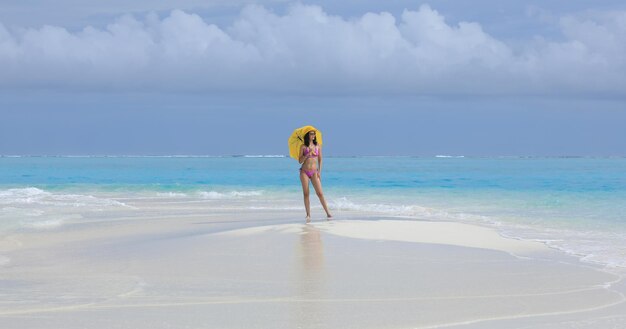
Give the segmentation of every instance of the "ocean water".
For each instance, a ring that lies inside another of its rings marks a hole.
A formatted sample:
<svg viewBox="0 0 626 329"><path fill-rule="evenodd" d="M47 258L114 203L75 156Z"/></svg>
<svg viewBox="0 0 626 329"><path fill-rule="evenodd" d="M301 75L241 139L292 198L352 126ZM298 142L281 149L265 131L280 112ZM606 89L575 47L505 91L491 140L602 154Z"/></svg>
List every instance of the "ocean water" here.
<svg viewBox="0 0 626 329"><path fill-rule="evenodd" d="M616 268L626 268L626 158L521 158L517 157L483 158L437 156L430 158L406 157L325 157L323 179L324 192L332 211L339 218L344 214L358 213L400 217L411 220L456 221L495 227L504 235L515 238L541 241L552 247L577 256L584 261ZM301 210L304 216L297 161L283 156L178 157L0 157L0 236L22 230L48 230L83 221L112 219L115 212L133 213L138 201L145 200L181 204L200 204L206 209L247 209ZM324 215L314 194L312 200L314 217Z"/></svg>

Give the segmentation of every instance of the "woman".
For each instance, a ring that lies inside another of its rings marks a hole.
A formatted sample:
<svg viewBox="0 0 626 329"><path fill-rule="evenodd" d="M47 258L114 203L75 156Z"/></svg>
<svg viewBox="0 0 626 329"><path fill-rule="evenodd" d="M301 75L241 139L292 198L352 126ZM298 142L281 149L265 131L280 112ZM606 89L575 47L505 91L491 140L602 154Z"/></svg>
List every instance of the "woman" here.
<svg viewBox="0 0 626 329"><path fill-rule="evenodd" d="M302 165L300 169L300 178L302 185L304 197L304 201L306 212L306 223L310 222L309 182L310 180L322 205L327 215L329 221L332 216L329 211L322 191L321 181L322 157L321 147L317 145L316 135L316 131L311 131L304 135L304 144L300 149L298 162Z"/></svg>

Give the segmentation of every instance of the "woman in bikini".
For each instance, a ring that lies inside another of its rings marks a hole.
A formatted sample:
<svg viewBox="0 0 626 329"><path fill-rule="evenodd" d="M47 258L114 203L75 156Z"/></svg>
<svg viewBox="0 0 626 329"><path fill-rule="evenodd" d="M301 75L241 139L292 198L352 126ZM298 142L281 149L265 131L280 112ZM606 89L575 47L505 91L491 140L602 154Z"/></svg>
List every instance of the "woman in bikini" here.
<svg viewBox="0 0 626 329"><path fill-rule="evenodd" d="M304 197L304 201L306 212L306 223L310 222L309 182L310 180L322 205L327 215L329 221L332 216L329 211L322 191L321 181L322 157L321 147L317 145L316 135L315 131L309 131L304 137L304 144L300 150L299 161L302 165L300 169L300 178L302 185Z"/></svg>

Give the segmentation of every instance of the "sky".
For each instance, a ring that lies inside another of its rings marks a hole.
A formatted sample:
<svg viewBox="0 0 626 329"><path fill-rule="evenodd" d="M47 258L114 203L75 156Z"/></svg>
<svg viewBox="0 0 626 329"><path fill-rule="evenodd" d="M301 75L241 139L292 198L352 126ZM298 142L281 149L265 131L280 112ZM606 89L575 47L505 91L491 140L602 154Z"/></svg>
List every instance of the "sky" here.
<svg viewBox="0 0 626 329"><path fill-rule="evenodd" d="M288 154L287 138L296 127L311 124L323 131L325 155L405 155L416 156L451 155L482 156L626 156L626 4L622 1L486 1L400 1L202 1L198 0L122 1L69 0L41 1L3 0L0 4L0 155L199 155Z"/></svg>

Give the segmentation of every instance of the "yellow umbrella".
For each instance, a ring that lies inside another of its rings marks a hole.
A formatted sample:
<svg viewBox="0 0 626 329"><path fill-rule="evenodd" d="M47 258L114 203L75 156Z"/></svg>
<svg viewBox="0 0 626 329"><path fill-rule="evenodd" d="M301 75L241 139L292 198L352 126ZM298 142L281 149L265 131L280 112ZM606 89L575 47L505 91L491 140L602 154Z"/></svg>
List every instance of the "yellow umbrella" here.
<svg viewBox="0 0 626 329"><path fill-rule="evenodd" d="M295 129L289 138L288 142L289 146L289 156L297 160L298 160L301 147L304 143L304 136L311 131L316 131L316 139L319 147L322 145L322 135L320 131L312 126L308 125Z"/></svg>

